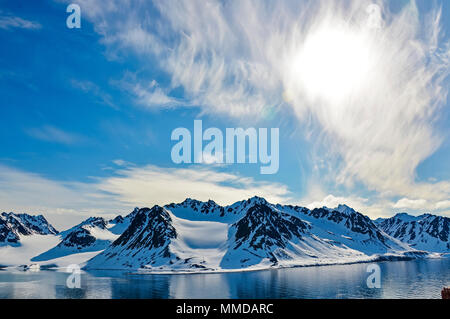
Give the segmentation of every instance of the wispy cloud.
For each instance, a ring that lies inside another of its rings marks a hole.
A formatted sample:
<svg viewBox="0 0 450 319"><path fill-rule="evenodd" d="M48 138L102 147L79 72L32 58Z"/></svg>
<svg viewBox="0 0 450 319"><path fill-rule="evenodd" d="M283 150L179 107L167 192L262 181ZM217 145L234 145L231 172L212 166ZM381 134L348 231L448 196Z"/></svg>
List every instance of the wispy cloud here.
<svg viewBox="0 0 450 319"><path fill-rule="evenodd" d="M178 105L196 105L202 107L202 111L236 115L262 113L266 108L279 106L281 101L279 80L266 64L265 57L261 61L255 60L247 43L250 35L246 30L246 22L258 23L252 19L248 19L248 13L253 18L250 7L241 6L235 1L228 12L218 1L154 1L153 5L160 11L160 18L151 15L152 7L145 3L135 4L113 1L105 8L101 2L83 0L80 5L90 9L86 11L88 16L94 23L96 29L103 37L102 41L114 55L122 52L133 52L143 57L143 64L149 58L156 57L160 68L170 74L171 80L169 90L181 86L186 94L184 103ZM142 94L142 89L149 86L145 84L136 88L137 95L149 101L151 106L158 102L173 107L173 100L161 99L161 92L167 93L163 90L149 95Z"/></svg>
<svg viewBox="0 0 450 319"><path fill-rule="evenodd" d="M43 214L60 229L70 226L90 216L101 214L115 214L125 208L117 202L112 201L110 196L98 192L94 186L87 183L66 182L56 181L41 175L20 170L4 165L0 165L0 195L1 211L25 212L32 214Z"/></svg>
<svg viewBox="0 0 450 319"><path fill-rule="evenodd" d="M24 19L20 17L14 16L10 16L0 15L0 29L3 29L8 30L17 28L22 29L36 30L42 28L41 24L37 22L32 21Z"/></svg>
<svg viewBox="0 0 450 319"><path fill-rule="evenodd" d="M446 181L437 183L417 182L416 168L440 147L445 136L438 128L439 117L448 95L448 77L450 69L450 42L441 36L441 7L436 7L424 14L418 11L414 1L407 2L399 12L391 12L386 1L377 1L382 19L375 29L369 22L371 18L368 8L374 2L369 0L331 1L235 1L224 3L218 0L194 1L175 0L171 1L155 0L151 6L144 2L134 3L111 0L106 7L102 1L81 0L80 5L86 7L87 16L94 24L108 50L117 54L133 52L144 61L150 58L158 62L158 66L170 76L171 82L167 88L140 83L133 86L135 95L153 107L157 105L171 107L175 105L166 92L181 86L189 104L199 106L204 112L229 115L239 118L262 118L270 109L289 108L295 112L299 123L314 140L316 158L326 154L332 167L320 176L321 180L332 180L336 187L346 187L350 192L363 184L368 190L378 192L383 199L406 198L422 198L432 205L450 198L450 183Z"/></svg>
<svg viewBox="0 0 450 319"><path fill-rule="evenodd" d="M29 128L25 130L28 135L36 139L48 142L60 143L61 144L71 145L81 143L86 141L86 137L73 133L67 132L56 127L50 125L46 125L38 128Z"/></svg>
<svg viewBox="0 0 450 319"><path fill-rule="evenodd" d="M93 178L92 183L64 182L50 179L40 175L19 170L0 164L0 210L35 213L43 213L60 227L68 227L90 215L101 215L111 217L115 214L126 213L136 206L152 206L156 204L163 205L173 202L180 202L188 197L203 200L212 199L222 204L228 204L257 195L262 196L274 202L285 202L289 200L290 192L284 184L261 182L241 175L225 173L212 169L184 169L164 168L153 165L138 167L121 160L116 162L121 168L113 172L113 176Z"/></svg>
<svg viewBox="0 0 450 319"><path fill-rule="evenodd" d="M450 200L439 201L434 203L428 201L424 199L417 199L401 198L392 206L395 208L406 209L411 210L432 211L436 211L436 210L440 211L450 209Z"/></svg>
<svg viewBox="0 0 450 319"><path fill-rule="evenodd" d="M306 204L305 206L311 209L326 206L324 207L335 208L340 204L344 204L349 206L364 213L367 213L365 209L367 206L368 199L364 198L355 197L351 197L335 196L330 194L323 198L323 199Z"/></svg>
<svg viewBox="0 0 450 319"><path fill-rule="evenodd" d="M445 201L440 201L435 204L435 208L439 210L444 209L450 209L450 200L443 200Z"/></svg>
<svg viewBox="0 0 450 319"><path fill-rule="evenodd" d="M137 105L150 109L157 109L172 108L180 106L188 106L188 103L180 101L180 100L169 95L167 89L163 89L156 80L151 80L147 82L138 80L136 75L129 72L127 72L124 77L124 78L119 81L112 81L113 84L130 95Z"/></svg>
<svg viewBox="0 0 450 319"><path fill-rule="evenodd" d="M98 102L106 105L111 107L115 109L119 109L113 101L113 98L107 93L102 90L99 86L94 83L90 81L84 80L80 80L72 79L71 81L71 85L75 88L80 90L85 93L92 94L94 98L95 98L99 101Z"/></svg>
<svg viewBox="0 0 450 319"><path fill-rule="evenodd" d="M407 198L403 198L399 200L393 205L394 208L398 208L419 209L426 209L428 204L426 200L424 199L414 199L414 200Z"/></svg>
<svg viewBox="0 0 450 319"><path fill-rule="evenodd" d="M221 204L229 204L256 195L262 196L275 202L286 202L289 198L290 192L285 185L278 183L270 183L254 180L253 178L245 177L235 174L221 172L210 168L201 169L195 168L187 169L162 168L157 166L149 165L144 167L129 167L116 172L117 176L102 180L97 184L100 190L117 195L120 200L127 204L140 205L146 205L161 204L181 201L188 197L204 200L212 199Z"/></svg>
<svg viewBox="0 0 450 319"><path fill-rule="evenodd" d="M121 167L127 167L136 166L132 163L121 159L117 159L112 161L113 163L114 164Z"/></svg>
<svg viewBox="0 0 450 319"><path fill-rule="evenodd" d="M296 202L287 186L280 183L270 183L237 174L225 173L215 168L167 168L150 165L140 167L119 159L115 164L121 168L111 168L111 175L104 177L93 177L91 182L59 181L37 174L0 164L0 211L10 211L43 214L60 229L69 227L90 216L102 216L110 218L118 214L126 214L136 206L164 205L173 202L180 202L188 197L206 201L211 198L220 204L226 205L256 195L261 196L274 203L298 204L312 208L325 206L334 208L339 204L346 204L371 217L390 217L393 213L393 204L388 202L379 202L372 205L367 198L327 195L323 199L312 202ZM432 210L421 210L450 216L446 211L450 206L449 201L443 201ZM399 203L407 204L406 200Z"/></svg>

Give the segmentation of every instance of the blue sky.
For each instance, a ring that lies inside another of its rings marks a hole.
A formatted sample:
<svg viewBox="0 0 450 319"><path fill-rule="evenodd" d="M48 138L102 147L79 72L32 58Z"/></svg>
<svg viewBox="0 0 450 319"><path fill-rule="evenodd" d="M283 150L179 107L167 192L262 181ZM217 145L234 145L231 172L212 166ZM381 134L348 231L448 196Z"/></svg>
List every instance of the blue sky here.
<svg viewBox="0 0 450 319"><path fill-rule="evenodd" d="M41 1L0 1L0 190L0 210L43 213L62 227L93 214L103 215L125 213L133 207L167 203L189 197L205 200L211 198L225 204L254 195L264 196L273 201L314 206L333 206L342 201L373 217L388 216L399 210L416 214L427 211L450 215L450 164L448 77L450 50L450 4L446 1L411 1L374 2L381 10L380 28L375 31L360 23L369 17L371 1L320 1L314 6L298 1L249 1L242 5L235 1L137 1L131 5L118 1L80 1L82 29L67 29L66 24L68 1ZM206 165L175 165L171 159L171 131L178 127L192 129L194 119L202 119L205 127L280 128L280 170L274 175L259 175L260 164Z"/></svg>

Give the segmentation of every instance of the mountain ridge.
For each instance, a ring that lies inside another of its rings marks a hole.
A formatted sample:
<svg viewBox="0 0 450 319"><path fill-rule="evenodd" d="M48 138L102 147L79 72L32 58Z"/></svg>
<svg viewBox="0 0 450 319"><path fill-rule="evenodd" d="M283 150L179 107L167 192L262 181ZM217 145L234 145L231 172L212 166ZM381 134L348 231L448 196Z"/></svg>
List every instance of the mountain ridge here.
<svg viewBox="0 0 450 319"><path fill-rule="evenodd" d="M400 213L390 218L382 219L377 219L376 222L381 229L395 238L397 238L415 248L428 251L437 252L445 252L450 253L450 218L429 214L424 214L417 216L412 216L406 213Z"/></svg>
<svg viewBox="0 0 450 319"><path fill-rule="evenodd" d="M310 210L304 207L268 203L264 198L255 197L226 206L220 206L211 200L204 202L189 198L178 204L173 203L163 206L141 209L147 212L157 210L166 217L163 229L171 229L171 235L164 241L164 254L150 246L133 248L128 239L122 236L107 249L86 263L86 269L136 269L157 271L224 271L263 268L365 261L380 259L406 259L426 256L427 253L412 248L382 231L370 218L345 205L341 205L334 209L322 208ZM215 245L207 245L207 239L220 233L222 237L214 240ZM204 225L215 229L216 234L212 234ZM151 230L147 229L146 236L151 235ZM145 256L153 256L150 260ZM194 236L197 231L200 235Z"/></svg>
<svg viewBox="0 0 450 319"><path fill-rule="evenodd" d="M0 243L20 244L20 236L28 236L34 234L44 235L53 234L55 235L59 233L52 225L48 223L48 222L43 215L16 214L12 212L8 213L3 212L0 216Z"/></svg>
<svg viewBox="0 0 450 319"><path fill-rule="evenodd" d="M90 251L92 257L83 261L85 269L124 269L161 272L184 271L232 271L344 263L365 262L379 260L404 259L430 257L449 252L448 242L437 247L419 245L408 238L400 236L388 227L389 219L373 220L350 207L342 204L333 209L325 207L310 209L301 206L273 204L263 198L255 196L226 206L221 206L212 200L202 201L189 198L180 203L173 203L162 206L155 205L151 208L136 208L124 217L119 215L109 220L99 217L92 217L73 227L61 232L56 231L47 221L48 236L59 236L59 243L30 258L31 262L45 263L67 255L79 256ZM446 221L447 217L425 214L416 217L405 214L398 214L392 217L403 222L416 222L421 219L430 219L430 226L421 228L425 234L437 239L442 232L439 222L432 222L437 218ZM18 234L19 240L38 233ZM2 228L3 216L0 220L0 236ZM22 220L29 220L25 213Z"/></svg>

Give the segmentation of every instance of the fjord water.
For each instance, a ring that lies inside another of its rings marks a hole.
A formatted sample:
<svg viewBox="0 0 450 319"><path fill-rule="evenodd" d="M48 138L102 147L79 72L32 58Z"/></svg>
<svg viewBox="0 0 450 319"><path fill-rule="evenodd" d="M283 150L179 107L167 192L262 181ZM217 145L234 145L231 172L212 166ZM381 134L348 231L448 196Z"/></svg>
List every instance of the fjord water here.
<svg viewBox="0 0 450 319"><path fill-rule="evenodd" d="M450 285L450 258L436 259L377 263L381 269L381 288L368 288L366 282L369 275L367 271L368 264L341 265L284 269L251 272L177 275L147 275L127 273L116 271L91 271L81 273L81 289L68 289L66 283L69 273L54 271L23 272L18 270L0 270L0 298L115 298L119 299L140 298L307 298L439 298L442 287Z"/></svg>

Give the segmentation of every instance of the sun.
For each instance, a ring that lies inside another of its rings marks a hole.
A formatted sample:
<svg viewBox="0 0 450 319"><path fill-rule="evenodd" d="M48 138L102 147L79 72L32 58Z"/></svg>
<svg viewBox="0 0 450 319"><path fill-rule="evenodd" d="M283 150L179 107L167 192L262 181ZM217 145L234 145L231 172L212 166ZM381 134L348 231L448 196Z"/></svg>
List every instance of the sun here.
<svg viewBox="0 0 450 319"><path fill-rule="evenodd" d="M373 49L368 35L360 31L347 27L337 27L328 26L319 29L308 34L306 38L294 59L293 70L296 81L303 93L313 100L322 100L335 103L358 92L359 89L369 76L373 69L372 57Z"/></svg>

